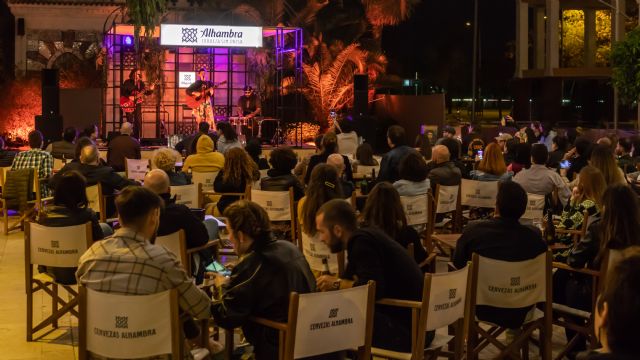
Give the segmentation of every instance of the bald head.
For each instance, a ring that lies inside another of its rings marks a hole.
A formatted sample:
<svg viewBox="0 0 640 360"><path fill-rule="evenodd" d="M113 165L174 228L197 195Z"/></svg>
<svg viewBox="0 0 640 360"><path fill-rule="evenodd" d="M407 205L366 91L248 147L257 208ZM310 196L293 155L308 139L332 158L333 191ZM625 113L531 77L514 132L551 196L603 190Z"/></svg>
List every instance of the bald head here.
<svg viewBox="0 0 640 360"><path fill-rule="evenodd" d="M340 154L335 153L328 156L327 160L327 164L332 166L336 168L340 174L344 169L345 167L344 160L341 154Z"/></svg>
<svg viewBox="0 0 640 360"><path fill-rule="evenodd" d="M120 131L121 134L130 135L131 135L133 129L132 128L132 124L126 121L122 124Z"/></svg>
<svg viewBox="0 0 640 360"><path fill-rule="evenodd" d="M159 195L163 194L170 193L170 181L168 176L166 172L160 169L155 169L150 171L145 175L144 182L144 187L150 190Z"/></svg>
<svg viewBox="0 0 640 360"><path fill-rule="evenodd" d="M85 146L81 149L80 156L80 161L82 164L91 165L98 165L99 161L99 153L97 148L94 144L90 144Z"/></svg>
<svg viewBox="0 0 640 360"><path fill-rule="evenodd" d="M450 159L450 153L447 147L443 145L437 145L433 148L432 155L432 160L437 164L443 163L449 161Z"/></svg>

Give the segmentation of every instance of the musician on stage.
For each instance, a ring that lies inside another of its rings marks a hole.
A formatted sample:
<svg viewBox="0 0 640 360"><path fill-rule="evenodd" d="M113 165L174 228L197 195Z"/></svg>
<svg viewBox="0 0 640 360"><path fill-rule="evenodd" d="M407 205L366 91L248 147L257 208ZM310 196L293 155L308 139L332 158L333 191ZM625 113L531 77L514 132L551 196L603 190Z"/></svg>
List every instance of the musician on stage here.
<svg viewBox="0 0 640 360"><path fill-rule="evenodd" d="M239 98L238 102L238 106L240 110L239 116L246 117L250 119L261 114L261 107L260 98L254 92L251 86L248 85L244 87L244 95Z"/></svg>
<svg viewBox="0 0 640 360"><path fill-rule="evenodd" d="M187 95L193 98L199 98L204 95L204 101L196 108L192 108L197 122L207 121L214 129L215 127L213 112L213 82L205 80L206 72L205 67L198 70L198 80L191 84L186 90Z"/></svg>
<svg viewBox="0 0 640 360"><path fill-rule="evenodd" d="M142 123L141 100L138 100L137 95L149 95L153 93L154 85L151 85L149 89L146 89L146 85L142 78L142 72L138 69L134 69L130 71L128 80L124 81L121 87L121 97L126 97L133 102L134 110L129 112L125 111L126 120L133 125L133 137L139 138L141 134Z"/></svg>

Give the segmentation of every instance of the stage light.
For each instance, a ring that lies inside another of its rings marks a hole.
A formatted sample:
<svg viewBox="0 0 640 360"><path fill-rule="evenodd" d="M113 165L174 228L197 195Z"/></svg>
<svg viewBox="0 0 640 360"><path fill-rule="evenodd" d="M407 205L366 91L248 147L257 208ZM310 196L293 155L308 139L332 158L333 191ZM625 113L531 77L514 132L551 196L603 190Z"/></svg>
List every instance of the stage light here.
<svg viewBox="0 0 640 360"><path fill-rule="evenodd" d="M129 46L133 44L133 38L130 36L125 36L124 39L124 44Z"/></svg>

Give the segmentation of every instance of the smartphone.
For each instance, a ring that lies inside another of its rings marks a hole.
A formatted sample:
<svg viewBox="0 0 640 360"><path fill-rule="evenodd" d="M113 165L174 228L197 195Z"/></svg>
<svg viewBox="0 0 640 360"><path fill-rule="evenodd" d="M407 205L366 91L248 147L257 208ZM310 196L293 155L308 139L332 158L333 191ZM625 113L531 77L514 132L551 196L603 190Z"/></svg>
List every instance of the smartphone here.
<svg viewBox="0 0 640 360"><path fill-rule="evenodd" d="M208 272L213 272L218 273L224 276L230 276L231 272L232 271L228 269L223 265L219 262L214 260L212 263L207 266L205 270Z"/></svg>
<svg viewBox="0 0 640 360"><path fill-rule="evenodd" d="M564 160L560 162L560 168L563 169L567 169L571 166L571 162L568 160Z"/></svg>
<svg viewBox="0 0 640 360"><path fill-rule="evenodd" d="M483 158L483 150L478 150L477 153L478 160L482 160Z"/></svg>

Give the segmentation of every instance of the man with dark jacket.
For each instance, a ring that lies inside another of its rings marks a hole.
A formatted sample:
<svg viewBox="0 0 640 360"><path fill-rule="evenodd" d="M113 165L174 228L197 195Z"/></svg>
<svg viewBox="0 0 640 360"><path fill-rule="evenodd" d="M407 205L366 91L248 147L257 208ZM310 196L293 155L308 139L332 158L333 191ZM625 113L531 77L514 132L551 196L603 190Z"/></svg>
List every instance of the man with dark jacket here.
<svg viewBox="0 0 640 360"><path fill-rule="evenodd" d="M289 188L293 188L294 194L294 198L296 201L304 196L304 188L297 177L291 173L295 167L297 162L297 158L293 150L287 147L279 147L272 150L271 152L269 161L272 167L272 168L267 171L267 177L261 179L261 190L268 191L288 191Z"/></svg>
<svg viewBox="0 0 640 360"><path fill-rule="evenodd" d="M64 131L62 140L51 143L47 146L46 151L50 153L54 158L61 159L73 159L75 154L75 142L77 135L77 130L73 127L67 127Z"/></svg>
<svg viewBox="0 0 640 360"><path fill-rule="evenodd" d="M182 154L184 152L185 156L197 153L196 147L198 138L202 135L208 135L216 144L217 140L217 134L214 132L210 132L210 125L205 121L198 123L198 131L196 134L190 135L175 145L175 150Z"/></svg>
<svg viewBox="0 0 640 360"><path fill-rule="evenodd" d="M581 171L583 167L587 166L593 144L589 139L583 137L576 139L574 148L567 152L564 157L564 160L569 160L571 164L567 171L566 176L571 182L577 174Z"/></svg>
<svg viewBox="0 0 640 360"><path fill-rule="evenodd" d="M466 179L470 179L470 169L460 160L461 142L454 138L443 138L438 141L436 145L444 145L448 149L450 156L450 161L460 170L462 177ZM431 161L426 165L429 171L436 166L435 162Z"/></svg>
<svg viewBox="0 0 640 360"><path fill-rule="evenodd" d="M125 159L141 159L141 154L140 145L137 139L130 136L132 132L132 124L124 121L121 127L120 134L111 140L108 145L107 160L107 164L112 167L115 171L120 172L125 171Z"/></svg>
<svg viewBox="0 0 640 360"><path fill-rule="evenodd" d="M329 275L321 275L317 281L318 289L324 291L335 290L364 285L373 280L376 284L376 299L389 298L418 301L422 301L423 274L417 264L400 244L376 228L357 228L357 220L355 212L349 203L341 199L334 199L324 204L317 212L316 223L320 240L328 246L333 254L347 250L348 262L344 274L339 278ZM373 345L388 350L406 352L411 352L411 310L376 304L374 316ZM428 333L426 345L430 344L434 333Z"/></svg>
<svg viewBox="0 0 640 360"><path fill-rule="evenodd" d="M433 150L432 155L432 163L434 163L433 167L428 174L428 178L432 184L431 187L435 189L435 185L437 184L445 186L451 186L460 185L462 176L460 171L450 159L450 154L448 148L443 145L436 145Z"/></svg>
<svg viewBox="0 0 640 360"><path fill-rule="evenodd" d="M216 323L227 330L241 326L248 341L254 346L257 359L278 359L278 332L250 321L249 317L260 317L279 322L287 322L290 292L307 293L315 291L315 279L303 255L294 244L288 241L272 240L270 221L265 210L255 203L245 200L240 200L228 206L223 214L226 218L231 241L241 260L233 269L229 279L219 275L214 281L223 287L222 297L211 305L212 316Z"/></svg>
<svg viewBox="0 0 640 360"><path fill-rule="evenodd" d="M518 183L511 181L500 182L496 203L495 217L491 219L478 221L470 224L464 229L455 249L453 263L458 268L462 268L470 261L473 253L477 253L481 256L493 259L512 262L530 260L547 251L547 246L542 238L540 230L532 226L519 224L519 219L525 212L527 204L527 193ZM478 305L477 310L477 315L480 320L488 321L509 328L519 328L523 323L527 314L530 310L530 307L509 309Z"/></svg>
<svg viewBox="0 0 640 360"><path fill-rule="evenodd" d="M376 180L378 182L386 181L392 183L400 179L399 176L399 164L406 154L416 150L408 146L407 143L405 131L401 126L393 125L387 131L387 141L391 150L382 157L379 173Z"/></svg>

